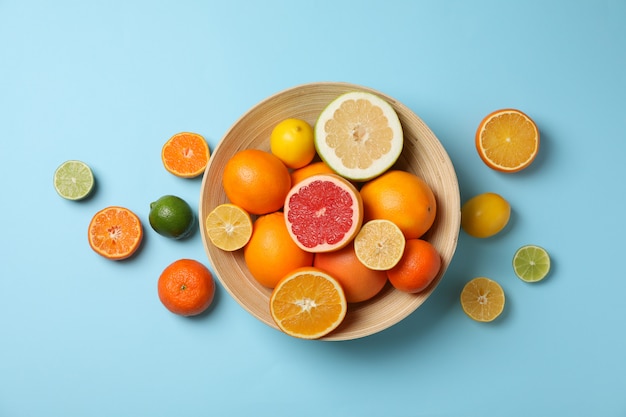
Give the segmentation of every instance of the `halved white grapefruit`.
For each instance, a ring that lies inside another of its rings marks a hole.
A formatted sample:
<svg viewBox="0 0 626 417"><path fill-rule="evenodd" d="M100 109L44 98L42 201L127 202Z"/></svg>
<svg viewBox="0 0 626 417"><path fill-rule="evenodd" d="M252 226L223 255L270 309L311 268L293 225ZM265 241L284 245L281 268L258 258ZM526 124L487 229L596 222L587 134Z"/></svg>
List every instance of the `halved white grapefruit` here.
<svg viewBox="0 0 626 417"><path fill-rule="evenodd" d="M356 91L343 94L331 102L321 113L315 125L315 144L318 155L339 175L354 181L366 181L383 173L395 163L403 149L403 131L398 115L388 102L375 94L361 91Z"/></svg>

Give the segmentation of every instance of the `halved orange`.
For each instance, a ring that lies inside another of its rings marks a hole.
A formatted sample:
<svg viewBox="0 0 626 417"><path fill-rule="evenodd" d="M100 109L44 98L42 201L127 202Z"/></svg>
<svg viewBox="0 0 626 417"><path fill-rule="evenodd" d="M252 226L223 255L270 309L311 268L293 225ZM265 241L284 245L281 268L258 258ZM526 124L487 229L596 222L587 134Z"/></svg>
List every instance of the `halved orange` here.
<svg viewBox="0 0 626 417"><path fill-rule="evenodd" d="M475 138L475 144L479 155L486 165L497 171L510 173L517 172L529 166L535 158L539 150L540 138L539 131L534 121L521 111L514 109L501 109L493 112L484 118L479 125Z"/></svg>
<svg viewBox="0 0 626 417"><path fill-rule="evenodd" d="M345 317L347 310L347 303L344 291L338 281L330 275L315 267L303 267L296 269L284 277L275 287L270 298L270 311L273 319L282 331L291 336L306 339L316 339L326 335L338 327Z"/></svg>
<svg viewBox="0 0 626 417"><path fill-rule="evenodd" d="M203 137L197 133L185 132L174 134L164 145L161 154L162 161L167 171L179 177L188 178L196 177L202 174L207 166L210 155L209 146Z"/></svg>
<svg viewBox="0 0 626 417"><path fill-rule="evenodd" d="M90 222L88 230L88 240L91 247L98 254L108 259L115 260L121 260L129 257L136 252L141 243L143 235L143 229L140 220L136 214L124 207L111 206L101 210L95 214Z"/></svg>

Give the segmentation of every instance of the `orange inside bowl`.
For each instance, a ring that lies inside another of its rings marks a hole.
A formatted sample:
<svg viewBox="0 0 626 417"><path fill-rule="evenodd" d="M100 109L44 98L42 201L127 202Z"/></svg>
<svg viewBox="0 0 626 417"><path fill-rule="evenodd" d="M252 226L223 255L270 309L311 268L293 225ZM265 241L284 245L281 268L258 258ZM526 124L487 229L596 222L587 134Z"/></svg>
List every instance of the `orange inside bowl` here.
<svg viewBox="0 0 626 417"><path fill-rule="evenodd" d="M447 153L437 138L424 122L402 103L373 89L346 83L310 83L285 90L269 97L256 105L241 117L226 133L213 152L202 181L199 212L201 234L206 252L217 276L223 286L236 301L253 316L273 328L278 329L271 317L269 309L270 290L257 283L247 270L242 251L225 252L212 245L203 227L204 219L218 205L228 201L221 184L221 179L225 164L238 151L248 148L256 148L269 151L269 137L274 126L284 119L291 117L303 119L313 126L322 110L334 99L344 93L357 90L371 92L388 101L395 108L403 127L405 144L401 155L394 167L412 172L424 179L432 188L437 200L438 208L436 221L424 238L430 241L438 250L442 258L442 267L438 275L429 287L419 294L408 294L393 289L389 284L375 298L361 303L349 305L347 316L338 329L323 338L323 340L348 340L367 336L381 331L399 322L417 309L429 296L443 277L456 249L460 224L460 197L457 178L452 164Z"/></svg>

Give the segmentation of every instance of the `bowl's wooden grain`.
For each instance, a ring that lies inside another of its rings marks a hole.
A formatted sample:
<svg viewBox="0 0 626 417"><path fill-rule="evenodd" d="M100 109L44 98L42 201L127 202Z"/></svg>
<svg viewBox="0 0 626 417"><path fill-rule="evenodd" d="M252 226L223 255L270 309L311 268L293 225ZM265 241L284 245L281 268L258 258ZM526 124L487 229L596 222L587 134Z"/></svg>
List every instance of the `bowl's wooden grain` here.
<svg viewBox="0 0 626 417"><path fill-rule="evenodd" d="M448 155L437 138L421 119L403 104L384 94L366 87L345 83L312 83L294 87L278 93L262 101L247 112L228 130L213 152L202 181L199 212L201 235L207 255L219 280L232 297L253 316L271 327L278 329L271 317L269 310L269 298L272 291L257 283L247 270L241 250L233 253L221 251L211 244L203 229L204 220L213 208L227 200L221 184L221 177L225 164L234 153L245 148L257 148L269 151L269 136L274 126L285 118L294 117L308 121L313 126L323 108L339 95L346 92L359 90L372 92L387 100L395 109L403 126L405 142L403 151L395 167L413 172L425 180L434 191L438 206L437 217L433 226L425 236L438 250L443 260L441 271L430 286L420 294L409 294L396 291L388 284L382 292L373 299L361 303L349 305L347 317L338 329L326 336L322 340L342 340L355 339L379 332L399 322L417 309L429 296L444 275L456 249L460 224L460 196L456 174Z"/></svg>

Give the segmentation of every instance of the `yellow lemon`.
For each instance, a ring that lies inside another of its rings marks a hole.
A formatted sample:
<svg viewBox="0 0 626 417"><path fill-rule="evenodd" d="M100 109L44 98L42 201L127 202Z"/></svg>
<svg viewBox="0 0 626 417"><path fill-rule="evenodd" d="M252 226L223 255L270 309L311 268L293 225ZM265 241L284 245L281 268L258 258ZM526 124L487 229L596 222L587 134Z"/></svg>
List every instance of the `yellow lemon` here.
<svg viewBox="0 0 626 417"><path fill-rule="evenodd" d="M312 161L316 154L313 130L310 124L303 120L294 118L290 118L284 120L275 126L270 137L270 147L271 153L277 157L288 167L294 169L300 168L308 164Z"/></svg>

